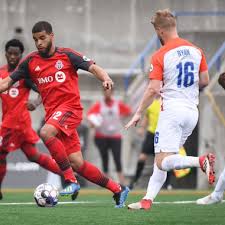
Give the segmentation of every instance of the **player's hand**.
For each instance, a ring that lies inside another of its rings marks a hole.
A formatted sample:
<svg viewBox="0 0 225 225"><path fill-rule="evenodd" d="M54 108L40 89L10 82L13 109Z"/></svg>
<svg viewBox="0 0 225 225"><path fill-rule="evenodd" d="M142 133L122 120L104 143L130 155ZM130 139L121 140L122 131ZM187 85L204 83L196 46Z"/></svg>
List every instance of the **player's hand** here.
<svg viewBox="0 0 225 225"><path fill-rule="evenodd" d="M103 81L102 84L104 89L108 89L111 90L114 84L112 80L110 79Z"/></svg>
<svg viewBox="0 0 225 225"><path fill-rule="evenodd" d="M34 111L36 108L36 104L35 104L31 101L29 101L25 104L27 105L27 109L30 111Z"/></svg>
<svg viewBox="0 0 225 225"><path fill-rule="evenodd" d="M141 114L135 113L131 120L125 125L125 128L126 130L133 126L137 126L137 125L141 118Z"/></svg>

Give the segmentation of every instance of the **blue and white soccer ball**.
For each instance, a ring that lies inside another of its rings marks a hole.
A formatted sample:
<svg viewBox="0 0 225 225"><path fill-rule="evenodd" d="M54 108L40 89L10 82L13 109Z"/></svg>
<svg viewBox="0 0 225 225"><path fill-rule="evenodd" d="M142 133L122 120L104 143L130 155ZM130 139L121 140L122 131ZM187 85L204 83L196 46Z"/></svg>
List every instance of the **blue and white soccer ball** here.
<svg viewBox="0 0 225 225"><path fill-rule="evenodd" d="M54 185L47 183L43 183L45 184L41 184L35 189L34 193L34 197L36 204L40 207L51 207L55 206L58 202L58 199L59 193L57 189Z"/></svg>

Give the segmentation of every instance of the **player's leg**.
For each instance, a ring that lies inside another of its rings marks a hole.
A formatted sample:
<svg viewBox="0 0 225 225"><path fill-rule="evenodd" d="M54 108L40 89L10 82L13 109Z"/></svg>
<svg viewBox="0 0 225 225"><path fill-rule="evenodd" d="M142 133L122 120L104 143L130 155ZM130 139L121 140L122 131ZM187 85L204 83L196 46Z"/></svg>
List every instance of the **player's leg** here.
<svg viewBox="0 0 225 225"><path fill-rule="evenodd" d="M108 167L109 161L108 142L106 138L95 138L95 143L99 151L100 155L102 161L103 171L107 176L108 174Z"/></svg>
<svg viewBox="0 0 225 225"><path fill-rule="evenodd" d="M21 145L21 149L24 153L29 161L35 162L39 164L39 165L45 169L50 171L59 175L62 175L62 173L58 165L54 159L50 156L44 153L39 152L35 146L36 145L26 142L25 142Z"/></svg>
<svg viewBox="0 0 225 225"><path fill-rule="evenodd" d="M53 158L55 160L63 174L65 181L68 185L65 189L60 192L61 195L72 194L80 189L80 187L74 175L73 170L71 166L64 146L60 139L55 136L60 132L56 127L51 124L46 123L41 129L40 134L40 135Z"/></svg>
<svg viewBox="0 0 225 225"><path fill-rule="evenodd" d="M122 140L120 139L114 139L112 138L109 140L111 151L112 149L112 153L114 161L116 168L117 173L119 180L120 184L125 185L125 178L122 171L121 154L121 150Z"/></svg>
<svg viewBox="0 0 225 225"><path fill-rule="evenodd" d="M154 199L160 190L162 186L165 181L167 171L174 169L192 167L201 167L201 158L195 157L187 157L178 155L180 145L183 145L187 138L192 132L197 123L198 118L198 114L197 110L188 112L187 113L188 109L182 110L178 109L175 114L173 111L161 112L158 123L157 130L155 134L155 164L153 174L150 179L148 187L146 196L139 202L135 203L129 205L128 208L135 209L143 209L147 210L151 208L152 203ZM207 157L203 160L206 161ZM185 141L180 141L183 139ZM182 159L179 157L183 157Z"/></svg>
<svg viewBox="0 0 225 225"><path fill-rule="evenodd" d="M116 207L120 208L124 206L124 203L127 197L129 190L127 187L122 186L116 182L109 178L94 165L91 163L83 159L83 158L80 145L79 137L76 131L74 131L72 135L68 136L64 134L61 135L61 139L63 143L67 143L66 146L66 150L70 160L71 165L75 172L82 176L86 179L102 187L104 187L108 189L114 193L114 197L116 201Z"/></svg>
<svg viewBox="0 0 225 225"><path fill-rule="evenodd" d="M129 186L131 190L134 186L137 182L141 176L145 165L145 163L148 157L148 155L154 155L154 134L149 132L146 132L145 140L144 141L142 147L142 151L139 156L137 164L136 169L135 175L131 181Z"/></svg>
<svg viewBox="0 0 225 225"><path fill-rule="evenodd" d="M3 197L3 195L1 189L3 180L4 180L6 174L7 166L7 156L10 151L14 151L18 147L18 143L15 144L15 133L12 129L1 127L0 130L0 201ZM10 147L11 145L12 142L14 144L13 147Z"/></svg>
<svg viewBox="0 0 225 225"><path fill-rule="evenodd" d="M172 133L176 137L172 138L171 136L171 140L173 140L173 143L170 143L168 147L169 147L170 151L177 154L171 154L167 155L165 154L161 154L156 159L158 167L163 170L168 171L175 169L182 169L194 167L201 168L203 172L205 172L207 176L209 184L212 184L215 180L214 170L215 156L210 153L199 157L189 156L183 156L177 153L180 151L177 148L177 146L182 147L189 136L190 136L195 127L197 123L198 117L198 112L194 110L190 110L190 112L183 111L181 110L178 114L178 118L181 117L181 122L180 124L174 120L173 129ZM161 149L166 149L166 146L161 145ZM165 137L162 138L166 139ZM159 151L159 145L158 148Z"/></svg>
<svg viewBox="0 0 225 225"><path fill-rule="evenodd" d="M77 173L93 183L94 183L111 191L114 193L114 198L116 202L116 207L119 208L123 207L129 191L130 190L126 187L121 186L121 185L109 178L94 165L91 163L83 159L81 151L77 151L77 152L70 154L69 157L71 164L73 168Z"/></svg>
<svg viewBox="0 0 225 225"><path fill-rule="evenodd" d="M199 199L198 199L196 203L202 205L206 205L218 203L222 201L223 200L223 196L225 189L225 167L221 174L218 180L214 190L211 194L203 198Z"/></svg>
<svg viewBox="0 0 225 225"><path fill-rule="evenodd" d="M7 151L0 150L0 199L1 201L3 197L1 187L2 187L2 183L6 174L7 162L7 153L8 155Z"/></svg>

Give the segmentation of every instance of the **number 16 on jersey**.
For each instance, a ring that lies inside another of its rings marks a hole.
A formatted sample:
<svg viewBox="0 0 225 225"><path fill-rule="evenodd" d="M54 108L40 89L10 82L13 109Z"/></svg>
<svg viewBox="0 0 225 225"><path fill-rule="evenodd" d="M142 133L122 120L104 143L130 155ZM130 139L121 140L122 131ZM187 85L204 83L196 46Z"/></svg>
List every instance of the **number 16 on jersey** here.
<svg viewBox="0 0 225 225"><path fill-rule="evenodd" d="M178 69L177 86L179 88L184 87L188 87L194 84L194 72L193 74L194 68L194 63L192 62L184 62L186 63L181 62L175 67Z"/></svg>

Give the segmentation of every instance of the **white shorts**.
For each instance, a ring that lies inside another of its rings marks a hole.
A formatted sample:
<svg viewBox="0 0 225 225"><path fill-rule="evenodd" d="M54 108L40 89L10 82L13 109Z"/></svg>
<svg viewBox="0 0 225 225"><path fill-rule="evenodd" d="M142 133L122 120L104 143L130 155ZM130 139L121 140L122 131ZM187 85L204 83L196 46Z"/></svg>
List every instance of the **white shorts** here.
<svg viewBox="0 0 225 225"><path fill-rule="evenodd" d="M169 109L160 112L159 118L155 134L154 144L155 148L155 153L164 152L171 152L178 153L180 148L191 134L197 123L198 119L198 108L194 109L186 107L181 107L183 108L176 107L176 109Z"/></svg>

